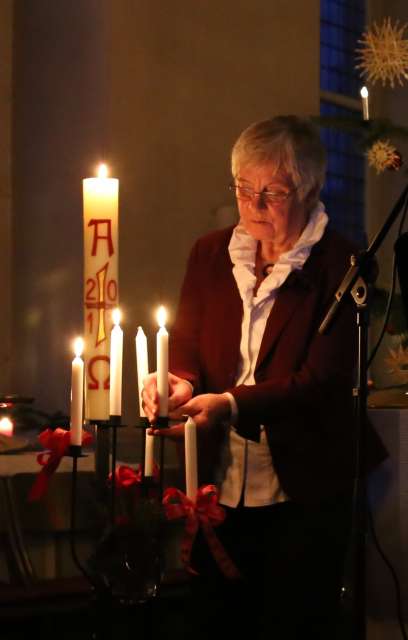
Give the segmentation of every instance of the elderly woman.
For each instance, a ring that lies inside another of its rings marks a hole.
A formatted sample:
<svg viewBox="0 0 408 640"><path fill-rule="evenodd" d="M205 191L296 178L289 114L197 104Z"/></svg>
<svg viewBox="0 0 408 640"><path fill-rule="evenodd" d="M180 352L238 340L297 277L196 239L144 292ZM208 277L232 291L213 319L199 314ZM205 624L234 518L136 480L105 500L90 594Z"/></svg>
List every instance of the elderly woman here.
<svg viewBox="0 0 408 640"><path fill-rule="evenodd" d="M230 627L240 634L246 628L254 637L289 638L331 638L341 586L343 562L350 525L351 495L354 471L352 386L356 361L355 317L351 299L342 308L327 334L319 335L318 328L349 263L354 247L327 227L328 217L319 197L325 174L325 151L310 121L289 115L251 124L239 137L232 150L233 186L241 219L236 226L214 232L198 240L190 255L172 338L169 409L171 419L192 416L198 428L201 482L216 481L228 517L216 532L241 573L242 580L230 584L220 573L204 541L197 539L193 560L200 575L195 580L203 609L199 625L203 637L212 637L221 615ZM158 410L155 374L146 379L143 395L147 416L154 422ZM367 460L370 468L384 459L385 451L372 430L368 434ZM183 434L183 424L156 433L177 439Z"/></svg>

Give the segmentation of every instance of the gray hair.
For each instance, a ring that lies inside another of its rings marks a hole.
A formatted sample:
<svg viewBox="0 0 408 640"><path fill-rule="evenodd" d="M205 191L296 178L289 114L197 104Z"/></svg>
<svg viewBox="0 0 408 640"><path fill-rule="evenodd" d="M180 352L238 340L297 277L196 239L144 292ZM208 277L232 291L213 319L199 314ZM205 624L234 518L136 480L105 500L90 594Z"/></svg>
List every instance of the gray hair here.
<svg viewBox="0 0 408 640"><path fill-rule="evenodd" d="M292 115L276 117L253 123L240 134L232 149L231 164L233 177L237 178L241 169L245 167L274 163L277 172L282 171L289 175L300 194L304 196L317 185L319 192L324 183L326 167L326 151L320 139L319 132L310 120Z"/></svg>

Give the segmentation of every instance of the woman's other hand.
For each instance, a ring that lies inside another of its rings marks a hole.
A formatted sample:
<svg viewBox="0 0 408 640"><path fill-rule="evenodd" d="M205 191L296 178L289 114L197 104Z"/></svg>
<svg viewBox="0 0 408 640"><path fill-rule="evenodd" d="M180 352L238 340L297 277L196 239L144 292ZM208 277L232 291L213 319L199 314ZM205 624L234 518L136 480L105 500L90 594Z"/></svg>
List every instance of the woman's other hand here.
<svg viewBox="0 0 408 640"><path fill-rule="evenodd" d="M169 384L169 398L168 402L169 416L171 418L171 414L191 399L192 395L192 386L185 380L171 373L168 374ZM143 384L142 397L144 410L148 419L152 424L159 416L159 401L157 389L157 373L151 373L144 379Z"/></svg>
<svg viewBox="0 0 408 640"><path fill-rule="evenodd" d="M195 397L172 411L168 416L173 420L181 419L185 415L191 416L196 424L198 431L211 428L224 421L229 420L231 413L231 406L227 394L203 394ZM184 422L165 429L152 429L151 433L177 440L183 438L184 434Z"/></svg>

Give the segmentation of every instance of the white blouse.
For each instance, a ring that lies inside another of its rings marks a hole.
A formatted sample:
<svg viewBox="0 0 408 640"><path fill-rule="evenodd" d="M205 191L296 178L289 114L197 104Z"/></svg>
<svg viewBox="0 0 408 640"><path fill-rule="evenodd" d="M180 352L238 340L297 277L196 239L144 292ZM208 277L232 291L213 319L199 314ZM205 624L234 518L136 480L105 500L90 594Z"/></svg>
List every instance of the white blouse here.
<svg viewBox="0 0 408 640"><path fill-rule="evenodd" d="M243 317L241 330L240 359L235 384L255 385L254 372L260 346L268 317L271 311L279 289L293 269L300 270L309 256L313 245L321 239L328 221L323 203L319 202L312 212L308 223L299 239L291 250L281 255L272 270L260 285L255 296L254 289L256 284L255 265L257 241L250 236L240 224L234 228L229 245L229 252L233 265L233 272L243 303ZM287 500L273 467L271 456L264 429L261 427L260 443L242 438L231 425L222 451L221 462L216 475L220 491L220 503L232 507L237 507L243 491L243 505L248 506L263 506ZM230 399L237 409L233 396L229 395Z"/></svg>

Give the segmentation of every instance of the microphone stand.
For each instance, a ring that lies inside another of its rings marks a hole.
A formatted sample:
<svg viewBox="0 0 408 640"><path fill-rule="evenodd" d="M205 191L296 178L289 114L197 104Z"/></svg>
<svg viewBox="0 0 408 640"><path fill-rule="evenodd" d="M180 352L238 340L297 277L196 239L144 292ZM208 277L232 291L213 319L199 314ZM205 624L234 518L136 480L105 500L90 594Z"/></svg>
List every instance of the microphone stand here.
<svg viewBox="0 0 408 640"><path fill-rule="evenodd" d="M349 268L335 294L335 299L327 313L318 330L320 334L324 334L332 323L346 295L350 293L356 305L358 334L357 377L356 386L353 390L354 401L356 465L353 496L352 535L351 559L352 563L352 640L362 640L366 639L366 594L365 583L366 561L366 536L368 519L367 489L365 480L366 460L367 391L367 365L369 313L369 294L367 282L374 281L373 275L375 268L374 257L407 201L408 184L404 189L385 222L367 249L357 256L351 256Z"/></svg>

